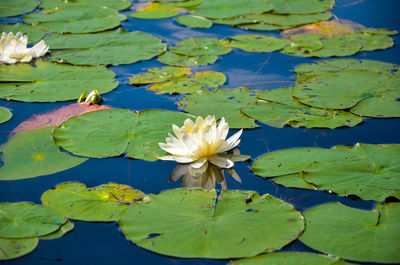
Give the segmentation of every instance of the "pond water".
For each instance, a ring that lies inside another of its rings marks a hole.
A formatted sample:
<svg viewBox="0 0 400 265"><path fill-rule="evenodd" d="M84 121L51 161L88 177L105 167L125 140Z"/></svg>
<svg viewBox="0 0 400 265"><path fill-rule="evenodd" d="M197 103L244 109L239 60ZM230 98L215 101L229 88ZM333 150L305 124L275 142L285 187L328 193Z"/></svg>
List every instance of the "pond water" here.
<svg viewBox="0 0 400 265"><path fill-rule="evenodd" d="M227 264L229 260L193 259L182 259L158 255L134 245L123 236L116 223L109 223L73 221L76 229L60 238L48 241L42 240L35 251L21 258L5 262L7 264L33 264L37 265L56 264L201 264ZM180 182L168 183L168 177L176 163L162 161L150 162L119 157L102 159L91 159L76 167L55 174L22 180L8 181L0 181L0 202L29 201L40 204L40 197L42 193L62 182L75 181L84 183L89 187L111 182L129 185L146 193L158 193L164 190L180 187ZM260 129L244 130L239 147L242 154L251 155L252 160L268 152L297 147L318 147L329 148L335 145L353 145L358 142L375 144L388 143L400 143L400 119L367 119L361 124L352 128L326 129L310 129L286 127L282 128L274 128L259 123ZM193 68L193 72L198 71L210 70L222 72L228 77L223 87L230 88L244 86L261 90L293 85L294 75L293 70L297 65L314 61L317 59L288 56L277 52L271 53L250 53L235 49L230 53L221 57L215 64ZM314 191L286 188L252 174L249 163L242 162L234 165L242 180L241 184L227 176L228 189L254 190L261 194L268 193L294 205L301 212L308 208L327 202L338 201L355 208L372 209L375 205L374 201L353 200L323 191ZM120 85L113 91L103 95L104 104L116 108L135 110L153 109L176 110L180 95L157 95L143 87L133 87L127 83L130 75L144 72L148 68L164 66L155 59L134 64L109 67L116 73ZM338 18L351 20L368 27L400 30L400 21L397 16L400 5L398 0L337 0L332 12ZM215 25L210 29L190 29L179 25L173 19L147 20L136 19L128 16L128 20L121 23L122 27L128 31L142 31L157 36L170 46L184 38L198 36L216 37L220 39L247 32L244 30L222 25ZM0 144L5 143L9 137L9 133L19 124L34 114L56 109L72 102L48 103L29 103L10 101L0 99L0 105L13 111L13 118L0 126ZM385 50L359 53L347 58L370 59L400 64L399 35L394 35L395 47ZM314 251L297 240L282 250ZM21 22L21 17L0 19L0 23L12 23ZM263 35L278 36L275 32L254 32ZM130 10L121 13L130 14Z"/></svg>

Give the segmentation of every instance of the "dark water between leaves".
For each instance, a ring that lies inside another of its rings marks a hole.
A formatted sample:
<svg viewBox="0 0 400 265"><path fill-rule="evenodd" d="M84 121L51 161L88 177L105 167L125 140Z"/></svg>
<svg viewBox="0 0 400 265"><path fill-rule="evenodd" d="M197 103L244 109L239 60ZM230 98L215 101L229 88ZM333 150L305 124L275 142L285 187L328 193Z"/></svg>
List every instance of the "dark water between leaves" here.
<svg viewBox="0 0 400 265"><path fill-rule="evenodd" d="M7 262L7 264L33 264L37 265L58 264L227 264L229 260L189 259L173 258L155 254L134 245L123 236L116 223L97 223L74 221L75 229L59 239L48 241L42 240L35 251L21 258ZM158 193L164 190L179 187L179 182L168 183L168 177L176 163L163 161L151 162L118 157L103 159L92 159L74 168L55 174L22 180L0 182L0 202L31 201L38 204L42 193L62 182L77 181L84 183L89 187L111 182L129 185L146 193ZM242 154L251 155L253 160L262 154L278 150L299 147L320 147L329 148L335 145L353 145L358 142L375 144L386 143L400 143L400 119L370 119L355 127L335 129L274 128L260 124L260 129L244 130L239 147ZM293 69L300 64L315 61L315 59L290 56L279 53L250 53L235 49L230 54L223 56L213 65L194 68L193 71L213 70L224 73L229 81L222 87L231 88L246 86L255 89L270 89L292 85L294 78ZM243 180L241 184L227 176L228 189L254 190L261 194L268 193L292 204L300 211L325 202L339 201L354 208L372 209L375 203L371 201L353 200L325 192L285 188L251 173L249 163L236 163L235 168ZM107 106L134 110L155 109L176 110L180 96L172 95L156 95L142 87L137 88L128 85L128 79L131 74L138 74L149 68L163 66L155 59L134 64L111 67L117 74L117 78L120 83L118 88L102 97ZM397 14L400 4L397 0L370 1L354 0L337 0L336 6L331 12L339 18L351 20L368 27L400 30L400 21ZM128 16L128 20L122 23L122 27L129 31L141 31L150 33L160 38L169 45L186 37L201 36L222 38L245 33L243 30L221 25L215 25L210 29L203 30L191 29L179 25L172 19L150 20L140 20ZM0 126L0 144L6 142L10 132L20 123L35 113L42 113L72 103L28 103L0 100L0 105L12 109L13 115L11 120ZM400 64L399 35L394 35L395 47L383 51L363 52L348 58L371 59ZM297 240L282 250L313 251ZM1 24L21 22L21 17L0 20ZM254 32L258 34L277 36L276 32Z"/></svg>

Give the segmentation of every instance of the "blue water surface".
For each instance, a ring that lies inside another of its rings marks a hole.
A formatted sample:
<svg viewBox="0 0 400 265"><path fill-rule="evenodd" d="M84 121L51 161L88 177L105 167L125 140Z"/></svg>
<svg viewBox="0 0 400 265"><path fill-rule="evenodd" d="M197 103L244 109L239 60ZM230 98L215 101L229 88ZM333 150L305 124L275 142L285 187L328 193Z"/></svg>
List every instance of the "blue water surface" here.
<svg viewBox="0 0 400 265"><path fill-rule="evenodd" d="M104 223L74 221L75 229L61 238L54 240L41 240L37 249L33 252L21 258L6 262L3 264L28 264L41 265L58 264L63 265L84 264L226 264L230 260L190 259L174 258L156 254L136 246L125 238L115 223ZM12 202L29 201L40 203L41 194L62 182L75 181L83 182L89 187L111 182L129 185L146 193L158 193L164 190L180 187L180 182L168 183L168 177L176 163L161 161L153 162L117 157L102 159L92 159L74 168L59 173L24 180L8 181L0 181L0 202ZM318 147L329 148L335 145L353 145L358 142L375 144L388 143L400 143L400 119L368 119L356 127L333 129L275 128L259 124L260 128L244 131L239 146L242 154L251 155L252 160L268 152L297 147ZM228 80L224 87L231 88L242 86L263 90L292 85L295 76L293 69L299 64L312 62L317 59L290 56L279 53L250 53L235 49L230 54L220 57L216 64L193 68L193 72L208 70L223 72ZM371 209L375 206L373 201L354 200L321 191L314 191L286 188L252 174L249 164L243 162L235 165L236 170L242 178L242 184L227 176L228 189L254 190L262 194L269 193L293 205L300 211L322 203L338 201L350 206L363 209ZM133 87L128 84L129 75L144 72L147 68L164 66L155 59L130 65L113 66L109 68L117 73L117 78L120 84L115 90L103 96L104 103L111 107L135 110L153 109L176 110L180 95L157 95L143 87ZM398 17L400 0L338 0L332 13L339 18L351 20L369 27L400 30L400 21ZM210 29L190 29L177 24L174 18L155 20L144 20L128 17L127 21L122 22L122 27L128 31L143 31L157 36L169 45L188 37L204 36L222 38L252 32L223 25L215 25ZM0 99L0 105L13 111L13 118L0 126L0 144L7 142L10 133L17 125L36 113L42 113L72 103L29 103L10 101ZM370 59L400 64L399 35L394 36L396 46L383 51L364 52L346 58ZM282 250L313 251L297 240ZM22 22L21 17L0 19L0 23L13 23ZM277 32L263 32L255 31L251 33L278 36ZM127 15L133 11L123 11Z"/></svg>

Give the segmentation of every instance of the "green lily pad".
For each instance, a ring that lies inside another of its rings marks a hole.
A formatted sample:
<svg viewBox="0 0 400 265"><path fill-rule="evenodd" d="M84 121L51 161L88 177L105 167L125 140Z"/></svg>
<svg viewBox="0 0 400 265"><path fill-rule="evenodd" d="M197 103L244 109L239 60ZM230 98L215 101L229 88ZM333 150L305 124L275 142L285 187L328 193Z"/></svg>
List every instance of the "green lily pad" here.
<svg viewBox="0 0 400 265"><path fill-rule="evenodd" d="M226 47L237 48L250 52L270 52L279 50L283 48L286 44L283 40L272 37L260 35L237 35L221 41L221 44Z"/></svg>
<svg viewBox="0 0 400 265"><path fill-rule="evenodd" d="M49 9L45 9L39 13L37 12L24 16L23 21L29 24L34 24L48 31L63 33L67 32L70 33L86 33L103 31L105 30L114 28L120 25L120 21L126 20L125 16L118 13L118 11L114 9L105 7L95 7L77 6L75 7L60 7Z"/></svg>
<svg viewBox="0 0 400 265"><path fill-rule="evenodd" d="M16 16L33 11L39 4L39 2L35 0L12 0L14 1L6 0L0 0L0 17L5 17Z"/></svg>
<svg viewBox="0 0 400 265"><path fill-rule="evenodd" d="M299 127L314 128L335 128L345 126L352 127L362 122L363 119L347 111L324 109L310 107L302 104L290 96L290 88L278 88L280 89L267 90L259 92L258 97L264 101L258 101L256 105L254 106L242 108L241 111L248 116L253 118L267 125L280 128L287 125L297 128Z"/></svg>
<svg viewBox="0 0 400 265"><path fill-rule="evenodd" d="M40 239L49 240L56 239L61 237L65 234L73 230L74 228L74 224L70 221L68 220L67 222L60 226L60 228L54 232L51 233L43 236L40 236Z"/></svg>
<svg viewBox="0 0 400 265"><path fill-rule="evenodd" d="M214 55L208 55L190 56L182 55L171 52L167 52L158 57L158 60L162 63L169 65L177 66L192 67L196 66L212 64L216 62L218 58L218 56Z"/></svg>
<svg viewBox="0 0 400 265"><path fill-rule="evenodd" d="M0 229L0 238L22 238L42 236L53 232L59 229L59 227L67 221L62 215L50 208L44 206L26 202L21 202L17 203L0 203L0 222L2 225Z"/></svg>
<svg viewBox="0 0 400 265"><path fill-rule="evenodd" d="M251 23L255 22L251 19L246 18L242 16L238 16L240 17L221 18L214 19L210 18L211 21L216 24L231 25L237 25Z"/></svg>
<svg viewBox="0 0 400 265"><path fill-rule="evenodd" d="M199 90L206 89L211 89L216 88L222 85L226 82L226 77L223 73L210 71L206 71L202 72L198 72L190 76L186 76L178 78L173 80L169 80L164 82L156 83L146 89L151 90L159 94L170 93L184 93L188 94L193 93Z"/></svg>
<svg viewBox="0 0 400 265"><path fill-rule="evenodd" d="M189 258L200 257L221 259L252 256L264 252L272 252L295 240L304 228L303 219L300 213L295 210L293 206L267 194L262 196L254 192L248 191L222 191L216 204L217 195L215 190L199 190L178 189L165 191L157 195L148 195L143 202L132 205L123 212L119 225L125 236L139 246L154 252L165 255ZM251 201L246 203L250 195Z"/></svg>
<svg viewBox="0 0 400 265"><path fill-rule="evenodd" d="M377 34L377 35L373 34L363 33L354 33L350 36L362 43L363 46L361 50L364 51L368 51L381 50L389 48L393 46L394 42L392 38L386 35L381 35Z"/></svg>
<svg viewBox="0 0 400 265"><path fill-rule="evenodd" d="M350 64L360 69L345 68L341 71L335 71L313 75L308 73L297 77L298 83L292 87L293 96L302 103L311 106L320 108L343 109L353 108L350 111L355 114L366 117L400 117L400 103L398 100L400 93L397 88L400 83L400 77L396 72L399 66L387 64L382 69L382 63L371 61L365 64L355 61ZM322 67L322 71L335 68L336 66L331 67L328 60L326 65ZM333 63L347 67L350 61L343 61L343 64L338 61ZM387 71L387 67L392 67L392 73ZM361 69L364 65L366 69Z"/></svg>
<svg viewBox="0 0 400 265"><path fill-rule="evenodd" d="M58 64L45 61L39 61L35 63L35 67L29 64L0 65L0 98L29 102L46 102L63 101L76 99L85 91L96 89L101 93L109 92L118 86L118 82L114 78L116 73L103 67L74 66L62 64Z"/></svg>
<svg viewBox="0 0 400 265"><path fill-rule="evenodd" d="M305 252L296 252L288 251L286 252L279 252L260 255L239 260L229 263L232 265L257 265L261 264L268 265L343 265L350 264L338 258L317 254Z"/></svg>
<svg viewBox="0 0 400 265"><path fill-rule="evenodd" d="M176 16L180 14L179 12L179 8L173 5L165 4L155 2L150 4L150 5L143 8L136 10L138 11L131 14L130 15L131 17L145 19L157 19L168 18Z"/></svg>
<svg viewBox="0 0 400 265"><path fill-rule="evenodd" d="M143 197L144 193L129 186L112 183L102 185L91 188L87 188L84 183L70 182L57 185L55 189L49 190L44 193L41 198L43 204L56 210L69 218L86 221L114 221L119 220L121 211L127 208L129 203L131 203Z"/></svg>
<svg viewBox="0 0 400 265"><path fill-rule="evenodd" d="M6 108L0 107L0 124L5 122L9 120L10 118L11 120L12 114L7 108Z"/></svg>
<svg viewBox="0 0 400 265"><path fill-rule="evenodd" d="M103 7L103 6L114 9L119 10L123 10L128 8L131 4L132 3L128 0L75 0L71 1L59 0L41 0L40 8L45 8L66 7L76 6L80 7L81 6L88 6Z"/></svg>
<svg viewBox="0 0 400 265"><path fill-rule="evenodd" d="M209 28L213 25L212 21L200 16L188 15L181 15L176 18L176 20L179 24L192 28Z"/></svg>
<svg viewBox="0 0 400 265"><path fill-rule="evenodd" d="M129 79L129 83L135 85L148 84L153 83L162 82L191 75L191 73L190 68L186 67L175 67L167 66L165 67L159 68L155 68L147 69L147 72L142 74L134 75L130 78Z"/></svg>
<svg viewBox="0 0 400 265"><path fill-rule="evenodd" d="M323 20L327 20L331 18L332 14L329 12L322 12L324 13L308 14L278 14L272 13L254 14L250 14L243 17L249 19L255 22L269 25L278 26L285 29L295 27L299 25L307 24Z"/></svg>
<svg viewBox="0 0 400 265"><path fill-rule="evenodd" d="M74 117L61 124L54 132L56 143L72 153L84 156L101 158L106 157L118 156L126 152L128 157L153 161L166 153L160 149L158 143L163 142L171 129L172 124L182 124L185 119L191 116L178 112L155 110L146 110L139 113L121 109L112 109L110 110L102 110L84 114L78 117Z"/></svg>
<svg viewBox="0 0 400 265"><path fill-rule="evenodd" d="M61 152L57 146L53 142L52 133L53 127L45 127L39 129L21 132L14 135L4 144L0 146L0 152L2 152L0 157L4 164L0 169L0 180L12 180L29 178L56 173L76 166L86 161L86 158L82 158L74 157L65 152Z"/></svg>
<svg viewBox="0 0 400 265"><path fill-rule="evenodd" d="M304 233L300 238L303 243L316 250L343 258L349 260L363 262L396 263L400 263L400 253L398 250L398 243L400 240L400 231L399 227L400 217L400 203L391 203L377 204L374 210L371 211L356 209L337 203L328 203L311 208L303 213L306 221L307 228Z"/></svg>
<svg viewBox="0 0 400 265"><path fill-rule="evenodd" d="M218 39L214 38L202 37L195 38L188 38L176 43L174 47L168 47L171 52L190 56L209 55L223 55L228 53L232 50L229 48L223 47Z"/></svg>
<svg viewBox="0 0 400 265"><path fill-rule="evenodd" d="M307 188L332 191L340 195L355 195L365 200L371 200L382 201L391 196L400 198L400 171L399 164L400 146L395 144L379 145L357 144L353 147L348 147L338 146L331 149L309 148L303 148L284 150L267 154L257 159L253 165L253 172L264 177L281 176L272 180L278 183L290 187Z"/></svg>
<svg viewBox="0 0 400 265"><path fill-rule="evenodd" d="M9 260L21 257L33 251L37 246L39 241L38 238L15 239L12 239L0 238L0 260Z"/></svg>
<svg viewBox="0 0 400 265"><path fill-rule="evenodd" d="M282 30L280 29L291 28L279 25L272 25L268 24L256 23L257 24L251 23L253 24L242 24L237 26L240 28L242 28L248 30L252 30L267 31Z"/></svg>
<svg viewBox="0 0 400 265"><path fill-rule="evenodd" d="M0 32L13 32L15 35L18 31L24 34L27 34L28 38L28 43L31 44L35 43L42 39L44 35L43 31L35 27L24 24L18 23L16 24L0 24Z"/></svg>
<svg viewBox="0 0 400 265"><path fill-rule="evenodd" d="M257 100L255 96L251 94L250 88L241 87L240 88L230 89L217 89L212 91L206 90L200 90L193 94L187 95L180 100L179 105L181 107L186 111L194 115L199 116L215 115L218 119L224 117L229 124L230 128L253 128L258 127L255 122L254 118L251 118L241 112L241 109L248 106L253 106Z"/></svg>
<svg viewBox="0 0 400 265"><path fill-rule="evenodd" d="M65 61L74 64L87 65L110 64L117 65L134 63L143 60L148 60L164 52L167 46L159 39L152 35L141 32L129 32L119 29L120 30L93 34L69 35L71 34L54 35L45 39L46 43L53 49L62 49L62 51L52 52L52 58L55 60Z"/></svg>
<svg viewBox="0 0 400 265"><path fill-rule="evenodd" d="M272 10L272 5L268 1L262 0L254 0L250 1L242 0L217 0L219 1L211 0L202 0L201 4L189 10L189 13L200 16L208 18L228 18L236 16L248 14L258 12L266 12Z"/></svg>
<svg viewBox="0 0 400 265"><path fill-rule="evenodd" d="M289 0L291 1L283 0L268 0L273 6L273 10L275 13L288 14L306 14L323 12L333 8L334 4L335 4L335 0Z"/></svg>

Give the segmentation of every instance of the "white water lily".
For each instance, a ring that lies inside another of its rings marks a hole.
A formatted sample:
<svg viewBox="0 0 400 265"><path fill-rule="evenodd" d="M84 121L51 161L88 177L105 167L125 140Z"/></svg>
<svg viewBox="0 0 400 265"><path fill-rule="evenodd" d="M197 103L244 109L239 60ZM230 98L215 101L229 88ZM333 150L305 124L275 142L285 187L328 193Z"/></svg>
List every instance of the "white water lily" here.
<svg viewBox="0 0 400 265"><path fill-rule="evenodd" d="M43 40L42 40L31 48L27 48L28 39L27 35L23 35L20 31L14 36L13 32L7 33L3 32L0 41L0 63L13 64L17 62L30 62L34 58L42 56L47 52L49 48Z"/></svg>
<svg viewBox="0 0 400 265"><path fill-rule="evenodd" d="M158 159L173 161L188 164L188 170L192 176L204 173L207 169L209 162L220 168L233 168L234 162L247 160L249 156L233 154L228 154L227 151L234 149L240 142L241 130L226 140L229 130L228 124L223 117L217 126L215 117L209 115L204 119L199 116L194 123L191 119L186 119L183 127L180 128L174 124L172 127L176 137L170 134L166 139L166 143L159 143L160 147L171 155L161 157Z"/></svg>

